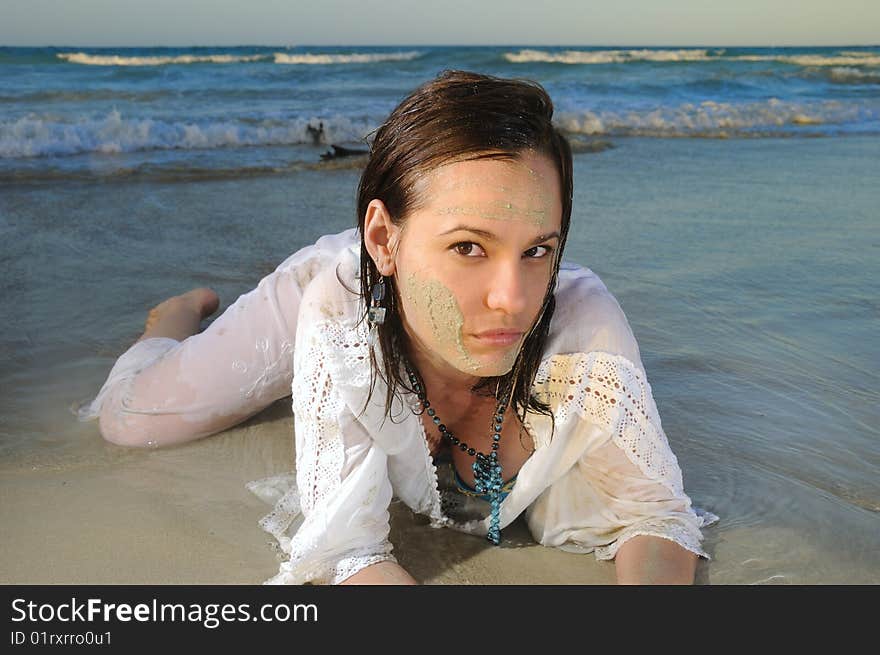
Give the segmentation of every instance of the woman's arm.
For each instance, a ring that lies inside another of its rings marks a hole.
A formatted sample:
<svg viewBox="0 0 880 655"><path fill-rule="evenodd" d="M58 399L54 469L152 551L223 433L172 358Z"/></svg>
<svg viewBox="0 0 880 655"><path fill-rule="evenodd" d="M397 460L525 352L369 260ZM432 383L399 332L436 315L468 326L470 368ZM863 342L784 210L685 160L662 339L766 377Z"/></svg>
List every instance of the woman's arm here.
<svg viewBox="0 0 880 655"><path fill-rule="evenodd" d="M200 288L170 299L152 309L141 338L118 358L98 396L75 411L81 421L99 419L101 432L107 441L126 446L162 446L186 442L220 432L252 416L276 400L291 394L293 352L300 303L305 287L325 265L357 240L356 230L352 229L336 234L322 236L318 241L295 252L251 291L241 296L202 332L198 332L200 320L216 311L219 301L210 289Z"/></svg>
<svg viewBox="0 0 880 655"><path fill-rule="evenodd" d="M618 302L592 272L582 269L562 271L552 334L558 354L550 360L543 386L548 397L557 396L566 417L556 425L571 448L583 449L580 460L534 502L528 515L530 529L539 543L593 551L598 560L614 560L619 584L693 584L698 557L710 558L699 545L703 538L700 528L718 519L713 514L695 510L684 491L681 469L665 435L632 329Z"/></svg>
<svg viewBox="0 0 880 655"><path fill-rule="evenodd" d="M83 418L98 418L101 434L107 441L127 447L164 446L180 444L220 432L241 422L290 392L294 335L301 290L297 287L295 270L279 270L262 279L257 288L243 295L206 329L199 333L200 320L216 311L220 299L210 289L200 288L162 302L150 311L143 334L129 350L120 357L98 397Z"/></svg>
<svg viewBox="0 0 880 655"><path fill-rule="evenodd" d="M362 569L339 584L346 585L418 585L417 581L404 569L397 563L389 561L384 561L369 566Z"/></svg>
<svg viewBox="0 0 880 655"><path fill-rule="evenodd" d="M693 585L698 556L668 539L647 535L638 535L626 541L618 550L615 559L617 582L622 585L646 585L650 584L669 585Z"/></svg>
<svg viewBox="0 0 880 655"><path fill-rule="evenodd" d="M150 311L142 337L118 358L98 396L77 411L80 420L99 420L101 434L108 442L131 447L174 445L218 433L245 420L291 392L293 350L302 289L345 242L336 234L298 251L249 292L241 296L202 332L198 332L201 320L216 311L220 301L212 290L202 287L164 301Z"/></svg>
<svg viewBox="0 0 880 655"><path fill-rule="evenodd" d="M615 560L620 584L693 584L697 556L710 558L699 545L703 538L700 529L710 517L696 512L683 488L681 469L665 435L643 370L622 356L595 352L558 358L548 376L554 379L583 381L562 387L573 400L566 413L570 426L561 420L557 427L573 449L581 438L584 449L575 464L534 502L527 517L533 534L540 543L576 549L592 549L599 560Z"/></svg>

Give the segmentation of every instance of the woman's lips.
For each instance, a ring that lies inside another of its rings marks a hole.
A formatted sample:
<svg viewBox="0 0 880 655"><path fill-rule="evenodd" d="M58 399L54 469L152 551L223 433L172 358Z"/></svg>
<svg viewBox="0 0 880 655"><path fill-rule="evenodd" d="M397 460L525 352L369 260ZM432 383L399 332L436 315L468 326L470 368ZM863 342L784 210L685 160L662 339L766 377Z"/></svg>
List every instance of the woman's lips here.
<svg viewBox="0 0 880 655"><path fill-rule="evenodd" d="M523 332L504 330L497 330L495 331L489 331L473 335L483 344L493 346L510 346L515 344L522 338Z"/></svg>

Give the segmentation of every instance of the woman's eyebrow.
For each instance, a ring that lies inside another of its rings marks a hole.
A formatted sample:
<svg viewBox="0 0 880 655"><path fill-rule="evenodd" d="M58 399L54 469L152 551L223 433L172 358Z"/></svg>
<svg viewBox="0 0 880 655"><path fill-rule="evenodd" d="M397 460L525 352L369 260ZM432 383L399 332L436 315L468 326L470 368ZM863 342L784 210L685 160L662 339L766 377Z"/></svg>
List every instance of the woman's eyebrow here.
<svg viewBox="0 0 880 655"><path fill-rule="evenodd" d="M480 236L490 241L497 242L500 240L498 236L491 232L481 229L463 225L459 225L438 235L439 236L444 236L457 231L466 231ZM540 235L531 242L531 245L537 244L550 239L560 237L559 232L555 231L550 233Z"/></svg>

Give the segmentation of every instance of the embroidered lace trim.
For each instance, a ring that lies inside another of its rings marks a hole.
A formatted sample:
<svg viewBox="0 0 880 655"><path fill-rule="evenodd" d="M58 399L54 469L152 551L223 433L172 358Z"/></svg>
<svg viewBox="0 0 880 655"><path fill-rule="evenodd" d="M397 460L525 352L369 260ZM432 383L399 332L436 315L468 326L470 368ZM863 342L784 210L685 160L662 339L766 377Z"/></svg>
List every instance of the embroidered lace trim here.
<svg viewBox="0 0 880 655"><path fill-rule="evenodd" d="M620 547L629 540L638 535L645 535L658 537L673 541L684 548L708 560L712 559L700 546L700 538L699 531L682 521L672 518L660 518L644 521L624 529L615 541L606 546L597 546L593 552L597 560L609 560L615 557Z"/></svg>
<svg viewBox="0 0 880 655"><path fill-rule="evenodd" d="M280 496L271 511L258 522L261 527L277 539L281 571L269 583L297 584L308 581L337 584L369 565L382 561L396 561L391 552L391 545L387 540L347 554L336 562L326 562L319 554L314 563L303 565L314 553L317 536L298 529L304 521L304 513L319 511L327 498L340 484L345 460L345 447L339 420L345 410L345 404L339 392L338 380L334 379L337 353L342 353L343 363L353 372L370 368L357 361L365 355L357 350L365 342L349 327L336 323L326 322L318 324L294 353L296 374L292 385L292 406L295 422L296 450L296 474L286 474L249 483L247 488L266 499ZM346 380L357 384L368 383L368 371L366 379Z"/></svg>
<svg viewBox="0 0 880 655"><path fill-rule="evenodd" d="M443 508L443 498L439 488L439 477L437 467L430 453L427 436L423 423L419 419L418 423L421 435L421 440L424 445L424 459L427 477L430 482L431 493L430 524L432 528L440 528L449 526L452 521L447 515ZM418 406L417 401L414 401L411 406Z"/></svg>
<svg viewBox="0 0 880 655"><path fill-rule="evenodd" d="M302 509L308 513L323 501L329 492L339 486L344 460L344 446L338 420L345 408L324 358L325 348L319 331L314 331L303 347L296 349L294 357L299 360L294 368L296 372L292 386L292 406L295 422L297 482L301 493Z"/></svg>
<svg viewBox="0 0 880 655"><path fill-rule="evenodd" d="M683 485L677 459L668 444L652 394L650 385L642 372L628 358L599 351L566 355L555 355L544 360L539 367L535 380L536 392L542 400L557 408L556 421L563 424L572 412L609 430L615 443L646 476L661 483L677 496L683 495Z"/></svg>
<svg viewBox="0 0 880 655"><path fill-rule="evenodd" d="M364 551L364 552L343 558L336 563L335 567L331 570L329 583L336 586L366 567L384 561L389 561L397 563L396 559L390 552L377 554L370 551Z"/></svg>

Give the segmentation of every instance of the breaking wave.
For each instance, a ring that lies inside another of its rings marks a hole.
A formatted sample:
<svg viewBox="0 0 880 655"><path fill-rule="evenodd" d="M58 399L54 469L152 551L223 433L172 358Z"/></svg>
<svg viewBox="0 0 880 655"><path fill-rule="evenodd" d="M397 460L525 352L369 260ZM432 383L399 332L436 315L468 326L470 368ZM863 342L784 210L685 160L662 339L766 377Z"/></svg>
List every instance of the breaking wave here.
<svg viewBox="0 0 880 655"><path fill-rule="evenodd" d="M607 64L646 62L680 62L721 61L772 62L805 66L880 66L880 55L868 52L845 51L831 56L806 54L796 55L767 55L763 54L726 56L724 50L710 51L706 49L688 49L666 50L637 49L623 50L619 49L582 51L578 50L550 51L524 49L517 52L510 52L503 54L506 60L513 63Z"/></svg>
<svg viewBox="0 0 880 655"><path fill-rule="evenodd" d="M234 120L199 123L173 122L141 118L126 118L116 109L102 117L81 119L76 122L64 122L34 115L7 122L0 121L0 157L9 158L74 155L84 153L119 153L151 150L194 149L252 146L289 145L312 142L306 128L311 122L306 119L243 121ZM327 142L357 142L373 127L365 121L359 122L340 116L323 120Z"/></svg>
<svg viewBox="0 0 880 655"><path fill-rule="evenodd" d="M81 52L75 53L57 53L57 57L68 62L86 65L109 66L151 66L175 64L190 64L203 63L230 64L266 60L270 59L269 55L235 55L225 54L201 55L149 56L94 55Z"/></svg>

